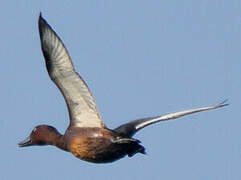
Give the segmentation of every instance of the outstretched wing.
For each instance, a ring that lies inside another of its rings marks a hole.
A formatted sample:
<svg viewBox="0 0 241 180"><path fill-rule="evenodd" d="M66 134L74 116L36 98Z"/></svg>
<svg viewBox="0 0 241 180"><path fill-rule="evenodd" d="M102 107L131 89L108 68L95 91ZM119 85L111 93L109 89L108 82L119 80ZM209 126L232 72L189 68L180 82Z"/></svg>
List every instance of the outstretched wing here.
<svg viewBox="0 0 241 180"><path fill-rule="evenodd" d="M45 60L48 73L53 82L55 83L62 93L67 104L70 118L70 126L85 127L103 127L104 125L100 116L97 110L96 104L94 99L89 89L84 81L75 70L73 64L69 55L62 41L46 21L42 18L41 14L40 14L38 23L42 50Z"/></svg>
<svg viewBox="0 0 241 180"><path fill-rule="evenodd" d="M223 102L210 106L198 108L186 110L181 111L172 113L165 114L160 116L144 118L142 119L138 119L122 125L114 130L116 132L123 135L128 137L132 137L136 132L145 127L154 123L156 123L160 121L164 121L174 119L190 114L208 110L219 108L225 106L229 105L227 104L225 104L227 100L223 101Z"/></svg>

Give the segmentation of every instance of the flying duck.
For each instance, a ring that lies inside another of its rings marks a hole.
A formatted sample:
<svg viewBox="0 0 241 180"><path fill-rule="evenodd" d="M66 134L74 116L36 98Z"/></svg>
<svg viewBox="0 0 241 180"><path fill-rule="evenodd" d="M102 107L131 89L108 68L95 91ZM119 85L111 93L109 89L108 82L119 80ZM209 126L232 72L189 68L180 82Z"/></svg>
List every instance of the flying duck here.
<svg viewBox="0 0 241 180"><path fill-rule="evenodd" d="M145 154L145 149L141 144L139 140L133 138L136 132L137 132L143 128L155 123L178 118L190 114L222 107L227 106L226 101L210 106L203 107L185 110L153 117L144 118L135 120L122 125L112 130L105 125L99 113L94 99L87 85L81 77L76 71L66 48L61 39L41 15L40 13L38 24L40 36L41 46L48 73L52 81L54 82L61 92L65 100L68 109L70 122L68 127L63 135L54 127L47 125L39 125L34 128L27 139L19 143L20 148L33 145L53 145L63 150L71 153L78 158L89 162L98 163L107 163L115 161L127 155L131 157L137 153Z"/></svg>

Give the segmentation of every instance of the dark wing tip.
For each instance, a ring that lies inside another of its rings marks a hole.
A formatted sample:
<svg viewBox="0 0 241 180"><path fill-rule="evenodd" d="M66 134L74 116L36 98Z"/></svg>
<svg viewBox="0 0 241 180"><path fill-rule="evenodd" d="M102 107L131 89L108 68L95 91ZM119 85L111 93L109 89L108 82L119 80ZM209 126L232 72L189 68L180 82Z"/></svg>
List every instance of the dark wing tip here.
<svg viewBox="0 0 241 180"><path fill-rule="evenodd" d="M50 35L53 34L56 36L58 36L57 35L51 27L47 22L42 16L41 12L40 11L38 22L39 33L40 37L41 47L45 60L48 73L50 73L52 68L51 57L52 52L53 54L53 48L49 48L53 46L51 36L52 38L54 37ZM43 40L46 39L45 41Z"/></svg>
<svg viewBox="0 0 241 180"><path fill-rule="evenodd" d="M53 33L59 40L60 41L62 42L60 38L50 25L48 23L42 16L42 13L40 12L38 23L39 31L41 40L44 35L44 33L48 31Z"/></svg>
<svg viewBox="0 0 241 180"><path fill-rule="evenodd" d="M46 20L42 17L42 13L40 11L39 18L39 24L43 24L41 23L46 24L47 24Z"/></svg>
<svg viewBox="0 0 241 180"><path fill-rule="evenodd" d="M227 103L225 103L229 100L227 99L226 99L220 103L216 104L216 107L222 107L230 105Z"/></svg>
<svg viewBox="0 0 241 180"><path fill-rule="evenodd" d="M38 23L39 30L40 34L41 37L43 33L43 30L47 28L48 28L52 29L51 28L50 26L47 22L42 16L41 11L40 13Z"/></svg>

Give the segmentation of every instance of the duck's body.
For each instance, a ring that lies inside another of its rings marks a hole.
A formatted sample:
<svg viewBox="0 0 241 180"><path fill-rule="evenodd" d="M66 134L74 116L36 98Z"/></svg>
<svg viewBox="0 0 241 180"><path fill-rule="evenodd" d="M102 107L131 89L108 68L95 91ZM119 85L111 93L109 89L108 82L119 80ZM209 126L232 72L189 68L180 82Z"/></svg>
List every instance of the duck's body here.
<svg viewBox="0 0 241 180"><path fill-rule="evenodd" d="M46 21L40 15L39 20L39 28L42 51L45 59L47 69L50 77L60 90L64 97L69 111L70 123L64 135L60 134L53 126L43 125L36 126L27 139L19 143L20 148L21 147L32 145L53 145L65 151L71 152L76 157L86 161L97 163L103 163L112 162L121 158L127 155L130 157L138 153L145 154L145 148L141 145L139 140L133 139L132 137L136 132L145 127L158 122L177 118L194 113L218 108L226 106L225 101L215 105L165 114L160 116L140 119L124 124L113 130L108 129L102 120L98 112L96 104L92 95L88 87L84 81L75 70L72 62L67 50L61 40Z"/></svg>
<svg viewBox="0 0 241 180"><path fill-rule="evenodd" d="M70 152L80 159L88 161L97 163L101 163L112 162L125 156L126 155L131 156L139 152L144 153L144 146L139 145L139 141L132 138L127 138L120 136L115 132L108 129L102 128L69 128L65 134L66 141L68 142L68 148Z"/></svg>

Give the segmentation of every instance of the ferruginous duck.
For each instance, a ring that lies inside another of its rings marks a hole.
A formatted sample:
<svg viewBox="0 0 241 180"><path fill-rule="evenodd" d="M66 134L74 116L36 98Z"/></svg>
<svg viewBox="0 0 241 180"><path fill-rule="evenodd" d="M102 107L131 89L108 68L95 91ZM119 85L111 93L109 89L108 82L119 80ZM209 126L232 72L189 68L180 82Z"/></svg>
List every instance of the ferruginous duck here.
<svg viewBox="0 0 241 180"><path fill-rule="evenodd" d="M127 155L131 157L137 153L145 154L145 148L141 145L139 140L132 138L135 133L145 127L158 122L168 120L175 119L190 114L222 107L228 105L225 101L215 105L169 113L160 116L138 119L122 125L112 130L107 128L98 112L95 101L87 85L75 70L70 57L63 43L56 33L40 14L38 23L42 50L45 60L48 73L52 81L54 82L61 92L64 98L68 108L70 122L68 127L64 134L59 133L57 129L48 125L39 125L34 128L28 138L18 144L20 147L24 147L34 145L53 145L63 150L70 152L79 159L95 163L107 163L115 161Z"/></svg>

